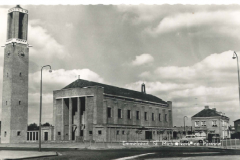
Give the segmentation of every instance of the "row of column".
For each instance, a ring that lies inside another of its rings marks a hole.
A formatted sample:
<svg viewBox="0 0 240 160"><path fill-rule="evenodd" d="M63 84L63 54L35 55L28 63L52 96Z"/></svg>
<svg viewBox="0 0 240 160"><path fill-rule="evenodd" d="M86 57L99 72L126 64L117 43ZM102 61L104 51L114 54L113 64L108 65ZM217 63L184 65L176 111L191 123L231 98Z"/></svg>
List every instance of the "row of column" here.
<svg viewBox="0 0 240 160"><path fill-rule="evenodd" d="M68 120L69 132L68 130L69 140L71 141L73 137L73 112L72 114L73 109L73 105L72 98L67 98L69 99L69 103L68 108L69 106L68 115ZM80 136L81 130L81 123L82 125L81 118L81 101L80 97L77 97L77 121L76 126L77 124L77 128L76 132L77 131L75 136ZM66 107L65 101L63 97L62 102L62 132L63 134L61 135L61 139L64 140L65 132L65 128L66 122L65 124L65 119L64 115L67 115L64 112L66 111L64 107Z"/></svg>

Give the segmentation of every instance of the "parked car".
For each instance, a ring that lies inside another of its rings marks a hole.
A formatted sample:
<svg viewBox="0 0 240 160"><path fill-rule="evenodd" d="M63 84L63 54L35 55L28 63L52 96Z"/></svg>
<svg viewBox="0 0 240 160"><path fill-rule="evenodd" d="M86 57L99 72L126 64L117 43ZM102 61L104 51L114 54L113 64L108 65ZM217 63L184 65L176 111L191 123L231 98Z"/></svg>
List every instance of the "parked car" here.
<svg viewBox="0 0 240 160"><path fill-rule="evenodd" d="M198 137L194 135L186 135L184 138L180 139L180 143L190 143L188 142L197 143L201 143L206 142L206 138L202 137Z"/></svg>

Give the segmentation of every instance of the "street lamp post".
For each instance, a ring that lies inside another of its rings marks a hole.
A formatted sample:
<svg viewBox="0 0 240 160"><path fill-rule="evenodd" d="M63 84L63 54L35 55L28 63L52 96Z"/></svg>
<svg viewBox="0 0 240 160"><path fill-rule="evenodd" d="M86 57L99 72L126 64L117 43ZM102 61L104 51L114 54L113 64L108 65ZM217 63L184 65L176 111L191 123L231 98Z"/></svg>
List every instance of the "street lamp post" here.
<svg viewBox="0 0 240 160"><path fill-rule="evenodd" d="M239 66L237 53L234 51L232 59L233 57L233 59L237 58L237 65L238 77L238 81L239 95L239 106L240 104L240 84L239 80L240 82L239 75Z"/></svg>
<svg viewBox="0 0 240 160"><path fill-rule="evenodd" d="M189 117L185 116L183 117L184 121L184 131L186 136L185 122L185 118L189 119L187 118Z"/></svg>
<svg viewBox="0 0 240 160"><path fill-rule="evenodd" d="M42 108L42 69L45 67L49 67L49 69L50 67L49 72L52 72L51 67L50 65L46 65L42 67L41 70L41 74L40 89L40 108L39 123L39 151L41 151L41 122Z"/></svg>

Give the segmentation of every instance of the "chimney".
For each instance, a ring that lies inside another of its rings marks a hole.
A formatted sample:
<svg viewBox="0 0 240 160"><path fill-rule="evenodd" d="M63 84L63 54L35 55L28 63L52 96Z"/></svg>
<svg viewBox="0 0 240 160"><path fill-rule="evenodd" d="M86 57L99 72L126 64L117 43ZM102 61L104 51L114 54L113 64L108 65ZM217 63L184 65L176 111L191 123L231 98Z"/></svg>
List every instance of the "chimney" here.
<svg viewBox="0 0 240 160"><path fill-rule="evenodd" d="M209 109L209 106L205 106L205 109Z"/></svg>
<svg viewBox="0 0 240 160"><path fill-rule="evenodd" d="M212 108L212 110L216 111L216 108Z"/></svg>
<svg viewBox="0 0 240 160"><path fill-rule="evenodd" d="M146 93L145 86L144 82L141 87L141 91L142 93Z"/></svg>

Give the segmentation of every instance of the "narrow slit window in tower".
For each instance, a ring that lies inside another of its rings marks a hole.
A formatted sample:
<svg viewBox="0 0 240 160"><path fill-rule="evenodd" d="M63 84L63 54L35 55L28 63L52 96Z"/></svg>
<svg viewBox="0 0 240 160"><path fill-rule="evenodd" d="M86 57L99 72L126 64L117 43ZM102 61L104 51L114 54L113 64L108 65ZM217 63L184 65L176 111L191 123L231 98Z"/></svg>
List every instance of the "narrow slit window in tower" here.
<svg viewBox="0 0 240 160"><path fill-rule="evenodd" d="M19 105L21 105L21 101L19 101Z"/></svg>
<svg viewBox="0 0 240 160"><path fill-rule="evenodd" d="M23 39L23 21L24 13L19 13L19 35L18 33L19 36L18 37L19 39Z"/></svg>

